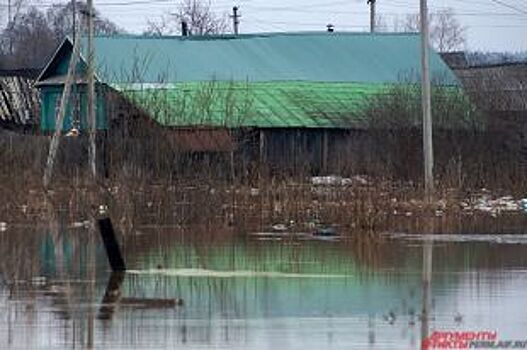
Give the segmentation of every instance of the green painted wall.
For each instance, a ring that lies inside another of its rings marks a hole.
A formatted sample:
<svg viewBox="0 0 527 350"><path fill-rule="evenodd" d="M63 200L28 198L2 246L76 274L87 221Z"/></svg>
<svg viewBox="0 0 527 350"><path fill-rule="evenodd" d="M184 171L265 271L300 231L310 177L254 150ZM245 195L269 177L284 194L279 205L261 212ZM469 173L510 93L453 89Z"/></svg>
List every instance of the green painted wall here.
<svg viewBox="0 0 527 350"><path fill-rule="evenodd" d="M74 86L72 93L74 97L69 100L62 128L62 130L67 132L75 126L81 131L89 129L89 124L87 118L87 107L85 86ZM41 113L41 131L46 132L55 131L56 118L58 111L63 88L57 84L51 86L44 86L40 88L42 102ZM97 120L97 129L104 130L108 127L105 98L103 90L97 96L96 110ZM78 102L74 102L76 98ZM74 115L73 111L77 111Z"/></svg>

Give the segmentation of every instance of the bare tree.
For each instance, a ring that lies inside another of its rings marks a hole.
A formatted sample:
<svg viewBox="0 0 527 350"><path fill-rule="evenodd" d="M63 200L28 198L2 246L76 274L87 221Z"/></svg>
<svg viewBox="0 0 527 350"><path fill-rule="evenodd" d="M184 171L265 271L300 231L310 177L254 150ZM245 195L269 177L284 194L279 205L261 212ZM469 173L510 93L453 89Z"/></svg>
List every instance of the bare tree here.
<svg viewBox="0 0 527 350"><path fill-rule="evenodd" d="M163 17L158 21L149 21L144 34L151 35L164 35L168 34L181 33L181 22L185 21L191 34L196 35L205 35L225 33L227 30L227 15L219 16L214 13L211 8L210 2L205 2L198 0L182 0L176 12L167 17Z"/></svg>
<svg viewBox="0 0 527 350"><path fill-rule="evenodd" d="M145 35L156 36L160 36L165 35L174 34L175 27L170 22L166 17L161 17L158 21L152 20L147 20L147 27L144 33Z"/></svg>
<svg viewBox="0 0 527 350"><path fill-rule="evenodd" d="M48 25L44 14L34 7L30 7L25 13L21 14L14 20L10 22L9 26L5 30L2 36L2 50L10 66L15 65L19 67L32 67L36 68L41 67L43 63L49 56L56 44L53 38L52 32Z"/></svg>
<svg viewBox="0 0 527 350"><path fill-rule="evenodd" d="M387 32L389 31L389 27L385 18L381 13L377 13L375 17L375 30L378 32Z"/></svg>
<svg viewBox="0 0 527 350"><path fill-rule="evenodd" d="M455 16L454 11L450 8L431 13L429 18L430 28L430 40L435 49L440 52L449 52L459 50L463 48L466 40L465 37L465 27L462 26ZM420 19L418 14L408 14L403 21L396 19L394 23L394 31L415 32L419 32L420 28Z"/></svg>
<svg viewBox="0 0 527 350"><path fill-rule="evenodd" d="M47 20L54 33L56 40L59 41L63 40L65 36L70 35L73 31L73 19L72 12L73 14L72 2L68 1L67 3L54 4L46 13ZM99 12L95 8L94 31L97 36L103 34L105 35L116 34L122 31L112 22L102 17ZM84 21L84 17L83 13L87 13L87 6L86 2L76 2L77 21L77 27Z"/></svg>
<svg viewBox="0 0 527 350"><path fill-rule="evenodd" d="M19 12L10 22L0 35L0 57L2 61L2 66L13 68L27 67L38 68L43 66L55 49L58 44L68 35L72 33L72 6L69 1L67 4L58 4L54 5L45 13L41 11L36 7L30 7L23 12ZM118 27L113 23L97 15L96 10L95 31L98 34L115 34L119 31ZM86 7L86 3L78 3L79 14ZM25 0L18 0L20 3Z"/></svg>

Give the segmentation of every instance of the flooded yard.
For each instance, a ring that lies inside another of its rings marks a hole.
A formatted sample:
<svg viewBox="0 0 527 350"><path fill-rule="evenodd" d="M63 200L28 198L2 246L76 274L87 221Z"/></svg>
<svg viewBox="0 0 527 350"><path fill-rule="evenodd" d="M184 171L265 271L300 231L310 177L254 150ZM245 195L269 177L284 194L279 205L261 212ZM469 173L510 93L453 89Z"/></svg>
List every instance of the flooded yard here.
<svg viewBox="0 0 527 350"><path fill-rule="evenodd" d="M200 349L422 349L423 340L437 332L491 332L498 340L525 341L527 286L526 232L517 232L499 240L497 235L463 236L459 239L435 234L430 241L416 234L378 234L366 239L353 238L352 234L340 241L255 236L234 230L223 232L209 228L139 227L126 236L119 236L128 270L125 274L111 272L98 232L90 228L54 225L47 227L11 227L0 234L0 349L60 349L67 348L126 349L177 348ZM432 259L432 272L427 271L427 259ZM431 278L430 288L422 282Z"/></svg>

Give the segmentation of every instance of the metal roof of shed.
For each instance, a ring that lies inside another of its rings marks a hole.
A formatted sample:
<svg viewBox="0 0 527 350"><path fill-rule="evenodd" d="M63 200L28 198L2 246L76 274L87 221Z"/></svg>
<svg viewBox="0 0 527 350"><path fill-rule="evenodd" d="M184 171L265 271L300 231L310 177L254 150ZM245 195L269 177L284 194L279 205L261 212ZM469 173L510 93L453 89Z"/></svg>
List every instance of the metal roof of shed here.
<svg viewBox="0 0 527 350"><path fill-rule="evenodd" d="M218 82L195 82L191 83L168 84L163 87L146 84L142 89L138 85L128 86L114 86L137 105L147 112L161 125L175 127L226 127L230 128L243 127L274 128L360 128L365 126L359 112L368 102L368 97L386 90L387 85L381 84L298 82L266 82L244 83Z"/></svg>
<svg viewBox="0 0 527 350"><path fill-rule="evenodd" d="M417 34L381 33L325 33L291 33L178 37L151 37L127 35L95 37L95 44L98 79L122 92L162 125L176 127L203 126L207 127L320 128L354 128L363 126L359 111L363 108L369 97L384 91L389 86L420 81L420 40ZM72 44L67 38L39 77L40 86L61 85L71 56ZM432 49L430 56L432 75L440 85L458 85L455 75ZM85 68L82 56L76 71L82 74Z"/></svg>
<svg viewBox="0 0 527 350"><path fill-rule="evenodd" d="M417 34L382 33L279 33L230 36L177 37L113 36L101 36L95 38L96 60L100 77L107 82L188 82L217 80L222 81L297 81L330 82L393 83L418 79L420 70L420 40ZM457 79L437 53L432 52L430 58L432 75L441 78L442 84L457 85Z"/></svg>

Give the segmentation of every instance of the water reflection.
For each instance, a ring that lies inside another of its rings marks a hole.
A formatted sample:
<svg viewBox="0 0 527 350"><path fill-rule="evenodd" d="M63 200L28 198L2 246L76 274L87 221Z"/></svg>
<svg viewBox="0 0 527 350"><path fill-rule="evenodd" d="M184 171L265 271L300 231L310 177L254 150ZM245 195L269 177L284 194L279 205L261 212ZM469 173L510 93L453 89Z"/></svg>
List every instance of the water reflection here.
<svg viewBox="0 0 527 350"><path fill-rule="evenodd" d="M103 248L96 234L89 228L69 228L59 222L47 228L8 231L1 235L0 278L1 317L0 322L0 348L162 348L178 345L187 348L287 348L420 349L423 340L434 330L478 329L501 331L504 337L521 339L527 324L527 318L521 311L527 292L526 260L523 245L480 242L444 242L432 244L430 240L411 241L380 238L376 241L318 242L288 240L278 241L261 241L241 235L195 229L192 233L144 228L121 240L130 273L111 274Z"/></svg>
<svg viewBox="0 0 527 350"><path fill-rule="evenodd" d="M433 252L433 241L431 237L434 231L433 226L433 221L429 220L426 224L425 227L423 247L422 278L422 301L421 324L421 346L422 350L426 350L430 348L427 344L427 339L430 334L430 322L432 318L432 302L431 304L432 295L431 288L432 284Z"/></svg>

